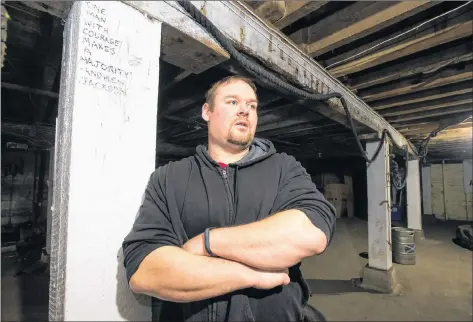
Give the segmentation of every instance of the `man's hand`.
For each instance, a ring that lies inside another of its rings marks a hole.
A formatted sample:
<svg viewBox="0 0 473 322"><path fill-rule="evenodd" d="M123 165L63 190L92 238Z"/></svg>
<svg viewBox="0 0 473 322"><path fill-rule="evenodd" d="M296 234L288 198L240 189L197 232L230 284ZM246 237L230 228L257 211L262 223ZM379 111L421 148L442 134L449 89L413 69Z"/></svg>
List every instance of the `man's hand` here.
<svg viewBox="0 0 473 322"><path fill-rule="evenodd" d="M283 285L287 285L290 281L288 268L281 270L266 271L251 267L246 265L255 273L251 275L255 278L254 279L253 287L259 289L271 289L278 286ZM206 256L210 256L205 249L204 242L204 234L200 234L186 242L182 248L186 251L190 253L195 255Z"/></svg>
<svg viewBox="0 0 473 322"><path fill-rule="evenodd" d="M277 287L281 285L288 285L290 281L290 278L288 274L288 269L285 269L283 272L279 271L265 271L254 269L256 273L257 278L255 279L255 283L253 287L259 289L271 289Z"/></svg>

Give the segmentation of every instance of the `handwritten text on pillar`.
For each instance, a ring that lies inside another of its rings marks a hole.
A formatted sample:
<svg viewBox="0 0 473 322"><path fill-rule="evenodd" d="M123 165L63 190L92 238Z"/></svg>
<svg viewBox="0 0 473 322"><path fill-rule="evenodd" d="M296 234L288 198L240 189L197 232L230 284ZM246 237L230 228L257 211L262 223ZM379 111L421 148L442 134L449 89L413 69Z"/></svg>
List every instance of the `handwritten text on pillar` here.
<svg viewBox="0 0 473 322"><path fill-rule="evenodd" d="M114 37L109 28L110 24L108 18L106 9L92 2L85 2L85 16L84 23L80 32L80 38L82 42L83 49L79 56L80 71L79 72L79 83L115 95L126 95L127 86L127 82L131 76L131 71L125 69L121 67L116 66L117 59L113 58L118 54L122 41Z"/></svg>

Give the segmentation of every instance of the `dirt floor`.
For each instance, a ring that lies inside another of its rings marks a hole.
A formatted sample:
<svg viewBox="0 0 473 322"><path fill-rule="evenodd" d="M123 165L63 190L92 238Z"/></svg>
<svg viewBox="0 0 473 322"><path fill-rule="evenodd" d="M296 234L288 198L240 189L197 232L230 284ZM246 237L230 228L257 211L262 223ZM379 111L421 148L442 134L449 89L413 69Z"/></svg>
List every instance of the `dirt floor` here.
<svg viewBox="0 0 473 322"><path fill-rule="evenodd" d="M305 260L302 267L305 276L311 285L314 295L310 300L311 304L323 312L329 321L472 321L472 252L455 245L452 241L457 223L434 222L424 221L425 239L417 244L417 263L414 267L394 264L399 280L404 289L404 296L398 296L370 293L353 286L351 279L360 277L361 270L368 260L358 255L367 251L367 222L356 219L343 219L338 222L336 234L328 250L322 255ZM15 259L13 254L3 253L2 258L2 278L1 315L2 321L46 321L48 317L48 295L49 276L41 269L15 277Z"/></svg>
<svg viewBox="0 0 473 322"><path fill-rule="evenodd" d="M367 222L356 219L343 219L338 221L337 230L331 245L322 255L305 260L302 266L304 275L310 282L314 295L309 302L322 311L329 321L472 321L472 252L453 243L457 223L447 222L435 222L431 220L424 220L425 239L417 243L416 265L412 266L394 264L400 284L404 289L404 295L398 296L370 293L353 286L351 279L360 277L362 268L369 262L358 254L368 251L367 240Z"/></svg>

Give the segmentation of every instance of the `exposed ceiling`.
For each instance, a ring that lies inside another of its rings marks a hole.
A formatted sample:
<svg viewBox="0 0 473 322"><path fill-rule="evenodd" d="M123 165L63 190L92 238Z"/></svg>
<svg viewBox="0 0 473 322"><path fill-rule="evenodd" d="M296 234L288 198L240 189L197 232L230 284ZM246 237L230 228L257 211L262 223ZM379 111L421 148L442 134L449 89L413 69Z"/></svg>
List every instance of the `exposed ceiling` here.
<svg viewBox="0 0 473 322"><path fill-rule="evenodd" d="M461 124L447 128L429 142L429 159L454 158L472 158L472 131L471 116L473 108L472 86L473 82L473 3L464 1L359 1L355 2L319 1L246 1L258 15L280 30L342 82L414 143L418 144L442 123L453 119L457 122L466 121Z"/></svg>
<svg viewBox="0 0 473 322"><path fill-rule="evenodd" d="M473 4L464 2L392 1L365 2L309 1L247 1L248 5L259 15L285 34L393 125L417 145L433 131L453 118L458 124L472 114L473 43L472 32ZM11 17L8 24L7 54L2 73L2 122L44 123L53 124L57 109L62 40L62 25L61 21L70 6L68 2L7 2L4 3ZM169 149L162 157L162 162L191 152L194 145L206 141L206 126L199 115L205 92L213 82L224 76L240 72L234 61L228 60L202 72L190 64L188 69L164 53L161 64L158 129L158 139L171 144L180 145L180 149ZM359 154L351 131L346 127L258 85L260 104L258 135L272 140L279 149L304 157L335 157ZM472 158L471 118L440 133L429 143L429 160Z"/></svg>

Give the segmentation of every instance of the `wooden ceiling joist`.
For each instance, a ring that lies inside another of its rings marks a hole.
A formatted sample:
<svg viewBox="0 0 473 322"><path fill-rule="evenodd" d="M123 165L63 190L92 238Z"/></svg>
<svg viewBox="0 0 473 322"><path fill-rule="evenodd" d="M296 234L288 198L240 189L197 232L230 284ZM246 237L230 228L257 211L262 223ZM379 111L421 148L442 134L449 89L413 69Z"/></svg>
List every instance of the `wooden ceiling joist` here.
<svg viewBox="0 0 473 322"><path fill-rule="evenodd" d="M372 108L376 110L380 110L398 106L434 100L442 98L460 95L465 94L471 94L473 90L473 82L472 80L450 85L448 85L436 88L413 93L411 94L399 95L401 96L376 101L370 104Z"/></svg>
<svg viewBox="0 0 473 322"><path fill-rule="evenodd" d="M35 1L21 1L22 4L26 6L42 12L45 12L57 17L66 18L72 6L73 1Z"/></svg>
<svg viewBox="0 0 473 322"><path fill-rule="evenodd" d="M259 6L257 7L255 11L257 15L267 20L272 23L273 23L279 20L284 16L286 9L286 4L284 0L280 1L277 1L272 0L268 1L261 1Z"/></svg>
<svg viewBox="0 0 473 322"><path fill-rule="evenodd" d="M346 128L342 128L337 124L332 124L328 124L314 125L315 124L309 125L302 125L298 128L294 127L287 131L280 130L276 132L270 133L271 137L279 137L287 139L291 138L291 139L315 135L322 134L326 135L330 134L343 132Z"/></svg>
<svg viewBox="0 0 473 322"><path fill-rule="evenodd" d="M286 10L282 18L275 22L274 21L274 26L281 29L293 23L307 15L317 10L328 3L328 1L323 1L301 0L290 0L286 2Z"/></svg>
<svg viewBox="0 0 473 322"><path fill-rule="evenodd" d="M333 124L325 124L322 122L307 122L303 123L296 123L286 127L275 127L271 129L264 131L257 131L258 135L263 135L271 137L280 137L289 138L293 136L291 136L302 131L323 131L327 131L331 129L337 128L337 126Z"/></svg>
<svg viewBox="0 0 473 322"><path fill-rule="evenodd" d="M469 61L467 64L455 65L451 66L436 73L428 74L422 74L416 77L395 82L358 92L358 94L364 101L369 102L386 98L429 89L473 79L473 62Z"/></svg>
<svg viewBox="0 0 473 322"><path fill-rule="evenodd" d="M409 137L421 136L425 136L425 134L428 134L434 130L438 128L439 124L438 122L434 122L432 123L428 123L421 125L411 125L400 127L398 127L398 130L405 135ZM465 122L467 123L462 123L448 128L448 131L456 129L468 128L472 128L472 122Z"/></svg>
<svg viewBox="0 0 473 322"><path fill-rule="evenodd" d="M383 110L380 111L381 115L386 118L386 117L403 115L415 113L419 113L425 111L430 111L442 109L460 105L469 104L473 104L473 97L469 94L464 94L451 97L447 97L435 100L399 106Z"/></svg>
<svg viewBox="0 0 473 322"><path fill-rule="evenodd" d="M425 123L422 125L427 127L430 124L439 126L444 125L446 121L453 122L455 118L457 120L457 124L451 123L452 125L447 128L451 128L461 123L464 123L465 119L470 115L471 117L471 112L465 112L457 115L449 116L438 116L424 117L421 121L417 120L413 120L401 121L396 124L396 128L406 127L410 127L414 128L419 126L419 123Z"/></svg>
<svg viewBox="0 0 473 322"><path fill-rule="evenodd" d="M437 21L431 27L421 31L411 33L405 36L401 42L397 42L385 48L366 55L353 61L348 62L344 64L329 69L330 73L336 77L338 77L354 73L416 53L454 40L471 36L473 32L473 26L471 10L464 14L446 21L442 20L441 22ZM388 36L384 39L379 39L376 43L392 38Z"/></svg>
<svg viewBox="0 0 473 322"><path fill-rule="evenodd" d="M413 76L419 74L430 74L447 66L469 61L473 60L473 45L470 41L453 46L445 46L440 50L428 55L423 55L407 61L403 61L386 67L367 72L349 79L348 84L349 88L357 90Z"/></svg>
<svg viewBox="0 0 473 322"><path fill-rule="evenodd" d="M394 24L400 21L432 6L437 3L426 1L375 1L369 2L359 1L324 19L309 27L306 32L308 36L306 48L306 52L312 56L317 56L321 55L355 40L362 38L376 31Z"/></svg>
<svg viewBox="0 0 473 322"><path fill-rule="evenodd" d="M399 116L386 117L387 120L395 126L395 123L400 121L415 120L422 119L426 117L434 116L449 115L470 111L473 111L473 105L469 104L461 104L463 105L454 106L431 111L431 110L420 112L413 112L408 114L404 114Z"/></svg>
<svg viewBox="0 0 473 322"><path fill-rule="evenodd" d="M300 29L289 36L290 39L299 44L304 44L308 47L313 43L340 31L341 29L348 28L353 24L366 18L395 4L393 3L370 1L359 1L352 4L339 11L325 17L313 24L304 28Z"/></svg>

